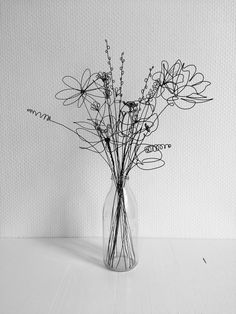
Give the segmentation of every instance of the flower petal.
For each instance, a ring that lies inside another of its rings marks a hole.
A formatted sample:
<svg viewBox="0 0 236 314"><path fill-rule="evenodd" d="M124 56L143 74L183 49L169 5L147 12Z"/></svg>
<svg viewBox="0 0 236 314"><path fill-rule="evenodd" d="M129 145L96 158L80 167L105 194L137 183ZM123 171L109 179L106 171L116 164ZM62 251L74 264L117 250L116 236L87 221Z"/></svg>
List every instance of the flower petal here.
<svg viewBox="0 0 236 314"><path fill-rule="evenodd" d="M72 97L65 100L64 99L63 105L66 106L71 105L77 102L81 97L81 95L77 96L79 97Z"/></svg>
<svg viewBox="0 0 236 314"><path fill-rule="evenodd" d="M75 78L71 76L64 76L62 79L63 83L67 86L73 89L80 90L81 90L81 86L78 80Z"/></svg>
<svg viewBox="0 0 236 314"><path fill-rule="evenodd" d="M164 78L167 74L169 69L169 65L167 61L165 60L164 59L161 63L161 72L164 74Z"/></svg>
<svg viewBox="0 0 236 314"><path fill-rule="evenodd" d="M65 89L60 91L55 95L56 99L60 100L64 100L69 98L72 99L70 98L75 98L80 96L80 92L76 91L78 90L70 89Z"/></svg>
<svg viewBox="0 0 236 314"><path fill-rule="evenodd" d="M85 101L86 100L84 95L80 95L82 96L78 98L77 107L80 108L81 108Z"/></svg>
<svg viewBox="0 0 236 314"><path fill-rule="evenodd" d="M193 102L193 101L197 103L202 103L207 102L212 100L212 98L207 98L207 97L200 94L193 94L190 96L186 97L186 101Z"/></svg>
<svg viewBox="0 0 236 314"><path fill-rule="evenodd" d="M177 74L178 76L182 68L182 62L178 59L173 65L168 72L171 76L173 79Z"/></svg>
<svg viewBox="0 0 236 314"><path fill-rule="evenodd" d="M198 93L200 94L201 93L208 87L211 83L207 81L204 81L199 84L197 84L193 85L197 92Z"/></svg>
<svg viewBox="0 0 236 314"><path fill-rule="evenodd" d="M180 85L178 84L183 85L185 85L182 83L184 83L186 76L184 76L184 75L179 73L179 74L174 77L173 76L173 81L174 83Z"/></svg>
<svg viewBox="0 0 236 314"><path fill-rule="evenodd" d="M194 93L196 93L196 89L192 86L186 85L188 86L183 86L178 88L176 92L178 95L179 96L188 96Z"/></svg>
<svg viewBox="0 0 236 314"><path fill-rule="evenodd" d="M189 82L189 72L187 71L185 72L183 71L177 75L176 76L173 80L176 84L177 88L184 87L187 85L191 85L187 82Z"/></svg>
<svg viewBox="0 0 236 314"><path fill-rule="evenodd" d="M197 73L192 77L190 81L191 83L191 85L200 84L204 81L204 77L203 74L198 72L199 73Z"/></svg>
<svg viewBox="0 0 236 314"><path fill-rule="evenodd" d="M184 98L180 98L176 100L175 99L174 103L177 107L181 109L186 110L190 109L194 107L196 103L194 100L187 100Z"/></svg>
<svg viewBox="0 0 236 314"><path fill-rule="evenodd" d="M188 72L189 74L189 80L191 81L193 78L196 72L196 70L197 70L195 65L190 64L183 68L183 72Z"/></svg>
<svg viewBox="0 0 236 314"><path fill-rule="evenodd" d="M85 90L88 86L90 82L91 78L91 72L89 68L86 68L82 75L81 80L81 85L83 90Z"/></svg>

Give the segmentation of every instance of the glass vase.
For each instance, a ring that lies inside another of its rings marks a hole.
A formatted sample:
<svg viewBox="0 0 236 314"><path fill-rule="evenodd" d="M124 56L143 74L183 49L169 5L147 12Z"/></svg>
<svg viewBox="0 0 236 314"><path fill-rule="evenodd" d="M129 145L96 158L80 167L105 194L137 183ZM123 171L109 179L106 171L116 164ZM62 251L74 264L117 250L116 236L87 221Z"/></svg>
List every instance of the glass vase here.
<svg viewBox="0 0 236 314"><path fill-rule="evenodd" d="M134 268L137 264L138 260L137 252L138 220L137 203L133 193L129 185L129 177L121 177L116 180L113 176L111 179L111 187L106 197L103 209L103 258L105 266L111 270L116 271L128 271Z"/></svg>

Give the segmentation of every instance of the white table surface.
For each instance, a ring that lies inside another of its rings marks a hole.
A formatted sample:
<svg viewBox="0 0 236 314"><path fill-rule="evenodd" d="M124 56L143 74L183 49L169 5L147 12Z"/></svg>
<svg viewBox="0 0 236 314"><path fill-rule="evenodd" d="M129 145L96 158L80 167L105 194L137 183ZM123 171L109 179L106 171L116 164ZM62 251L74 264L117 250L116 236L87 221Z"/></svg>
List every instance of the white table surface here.
<svg viewBox="0 0 236 314"><path fill-rule="evenodd" d="M174 239L140 239L139 263L137 267L130 272L120 273L107 270L103 265L102 258L102 238L57 238L53 239L39 238L37 239L0 239L0 314L143 314L236 314L236 240L196 240Z"/></svg>

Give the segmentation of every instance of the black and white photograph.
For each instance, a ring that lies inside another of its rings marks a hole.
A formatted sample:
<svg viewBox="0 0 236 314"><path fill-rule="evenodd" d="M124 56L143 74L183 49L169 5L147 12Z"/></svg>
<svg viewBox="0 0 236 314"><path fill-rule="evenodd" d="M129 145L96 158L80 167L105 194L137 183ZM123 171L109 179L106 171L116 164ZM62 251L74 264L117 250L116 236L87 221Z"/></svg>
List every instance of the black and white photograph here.
<svg viewBox="0 0 236 314"><path fill-rule="evenodd" d="M236 2L231 0L0 0L0 120L0 314L236 314L236 61Z"/></svg>

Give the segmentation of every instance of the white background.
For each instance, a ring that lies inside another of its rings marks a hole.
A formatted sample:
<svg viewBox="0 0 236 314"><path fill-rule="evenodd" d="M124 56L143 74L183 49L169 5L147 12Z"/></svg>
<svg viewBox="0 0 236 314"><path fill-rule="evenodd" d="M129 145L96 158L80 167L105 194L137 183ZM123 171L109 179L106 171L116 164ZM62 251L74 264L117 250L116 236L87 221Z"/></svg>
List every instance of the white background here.
<svg viewBox="0 0 236 314"><path fill-rule="evenodd" d="M50 114L53 119L68 125L81 118L81 111L74 106L65 107L53 95L63 87L61 79L64 75L71 75L79 78L87 66L93 71L107 70L104 38L109 40L114 68L119 69L120 52L125 51L125 95L127 99L138 98L150 65L155 65L157 71L163 58L173 63L179 58L187 64L194 63L212 84L207 90L207 95L215 99L211 102L199 105L188 111L183 111L173 107L168 108L161 118L159 130L153 135L153 143L172 143L172 149L164 151L165 167L152 172L134 170L130 177L130 183L139 204L139 218L140 236L161 237L236 238L236 159L235 30L235 2L231 0L225 1L207 0L175 0L78 1L66 0L43 1L0 0L0 45L1 49L0 80L0 102L1 106L0 141L1 145L0 166L1 171L0 182L1 196L0 219L0 237L65 236L99 236L102 232L102 205L110 184L109 170L99 157L79 149L80 142L76 136L62 128L34 117L26 112L28 107Z"/></svg>

